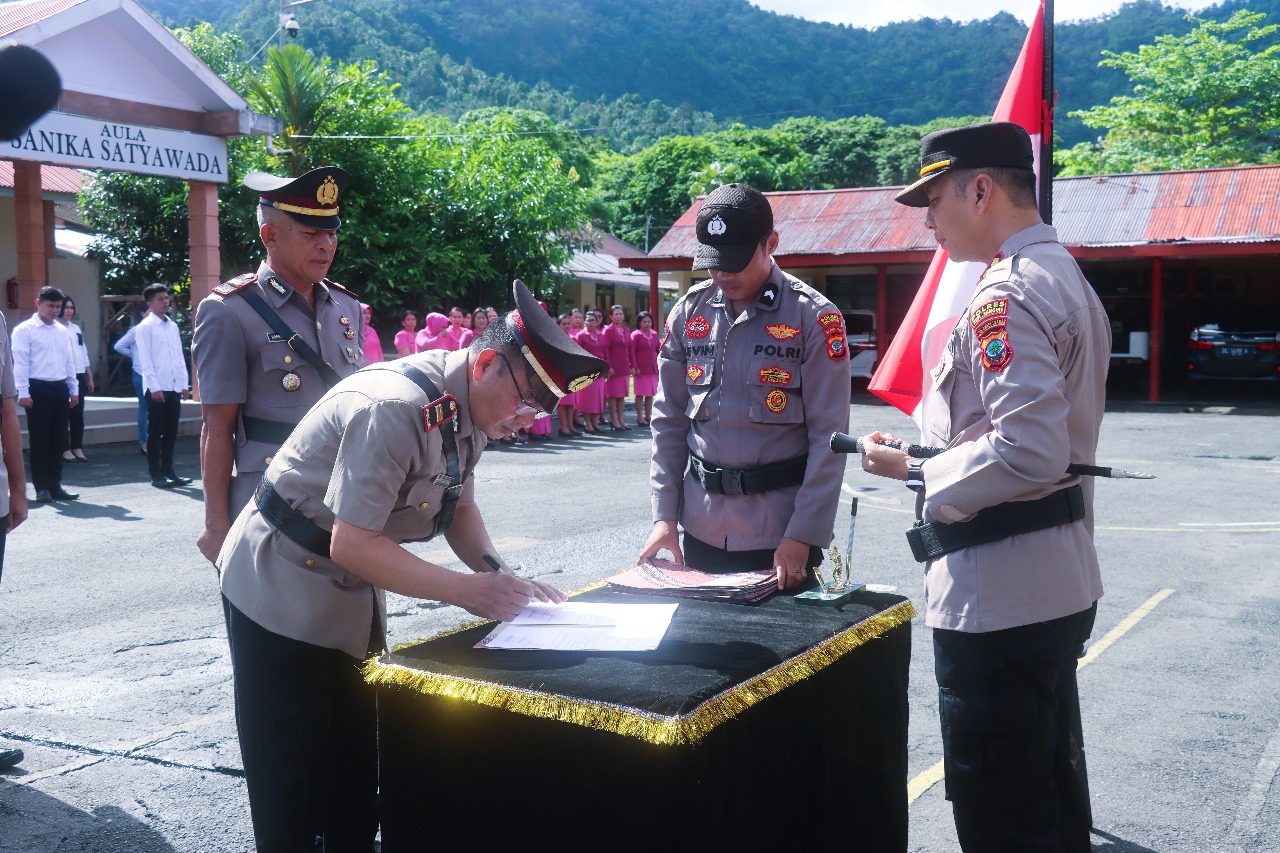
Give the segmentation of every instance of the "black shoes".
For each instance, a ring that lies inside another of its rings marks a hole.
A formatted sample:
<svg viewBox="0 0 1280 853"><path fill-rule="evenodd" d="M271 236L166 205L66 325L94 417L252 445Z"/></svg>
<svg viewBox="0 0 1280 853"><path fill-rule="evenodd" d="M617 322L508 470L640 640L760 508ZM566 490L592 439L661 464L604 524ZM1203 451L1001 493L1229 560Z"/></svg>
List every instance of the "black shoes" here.
<svg viewBox="0 0 1280 853"><path fill-rule="evenodd" d="M24 752L20 749L0 749L0 770L4 770L13 767L22 762L24 758Z"/></svg>
<svg viewBox="0 0 1280 853"><path fill-rule="evenodd" d="M60 487L47 491L53 501L74 501L79 498L79 494L66 491ZM41 499L38 492L37 500Z"/></svg>
<svg viewBox="0 0 1280 853"><path fill-rule="evenodd" d="M191 479L180 477L173 473L169 473L162 476L154 475L152 477L151 483L154 487L164 489L170 489L188 485L193 481Z"/></svg>
<svg viewBox="0 0 1280 853"><path fill-rule="evenodd" d="M175 473L171 471L165 473L164 477L176 486L185 486L192 483L192 479L179 476Z"/></svg>
<svg viewBox="0 0 1280 853"><path fill-rule="evenodd" d="M35 499L37 503L48 503L53 501L53 498L48 490L42 489L38 489L36 492L36 497Z"/></svg>

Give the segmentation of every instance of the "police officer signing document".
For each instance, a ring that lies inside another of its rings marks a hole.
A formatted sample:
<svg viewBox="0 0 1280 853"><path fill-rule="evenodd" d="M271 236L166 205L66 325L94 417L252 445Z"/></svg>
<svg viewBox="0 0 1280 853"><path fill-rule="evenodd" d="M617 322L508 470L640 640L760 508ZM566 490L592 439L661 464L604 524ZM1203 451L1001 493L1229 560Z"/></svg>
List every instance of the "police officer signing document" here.
<svg viewBox="0 0 1280 853"><path fill-rule="evenodd" d="M336 251L340 203L350 178L341 168L329 166L312 170L297 178L282 178L255 172L245 176L244 186L258 193L257 219L267 258L258 269L221 285L197 306L192 348L203 413L200 449L206 520L196 543L206 558L214 561L233 519L249 501L270 460L303 415L333 384L363 366L362 308L356 295L326 278Z"/></svg>
<svg viewBox="0 0 1280 853"><path fill-rule="evenodd" d="M384 646L386 617L383 591L451 603L484 618L510 620L532 599L561 602L565 596L550 587L511 575L494 548L474 498L472 473L487 441L512 435L554 410L560 398L589 384L608 366L573 343L519 282L514 285L517 310L487 328L467 350L431 350L360 371L328 392L304 418L273 458L250 505L237 517L218 559L234 676L237 722L257 846L264 851L311 850L314 836L324 834L325 850L371 851L378 824L375 698L359 670L361 661ZM399 545L441 535L474 574L455 572L422 560Z"/></svg>
<svg viewBox="0 0 1280 853"><path fill-rule="evenodd" d="M691 288L672 310L659 355L659 388L654 405L651 475L654 527L638 560L645 561L664 549L689 566L706 571L776 571L780 590L804 585L832 538L844 466L843 458L828 451L829 436L849 423L850 381L842 315L821 293L781 271L771 258L779 242L768 198L749 185L731 184L716 189L705 200L695 220L698 245L693 267L710 271L710 279ZM678 538L677 521L685 530L683 553Z"/></svg>
<svg viewBox="0 0 1280 853"><path fill-rule="evenodd" d="M1109 320L1094 291L1037 210L1032 148L1027 131L1012 123L991 123L932 133L923 139L921 179L896 196L902 204L927 208L924 221L953 260L990 262L925 391L924 443L946 445L948 451L922 462L877 442L880 431L863 438L865 471L906 481L915 492L922 525L912 531L913 549L925 566L926 622L933 630L947 791L964 851L1089 851L1091 819L1076 680L1076 662L1091 631L1102 587L1093 538L1093 481L1063 474L1069 463L1095 463L1111 343Z"/></svg>

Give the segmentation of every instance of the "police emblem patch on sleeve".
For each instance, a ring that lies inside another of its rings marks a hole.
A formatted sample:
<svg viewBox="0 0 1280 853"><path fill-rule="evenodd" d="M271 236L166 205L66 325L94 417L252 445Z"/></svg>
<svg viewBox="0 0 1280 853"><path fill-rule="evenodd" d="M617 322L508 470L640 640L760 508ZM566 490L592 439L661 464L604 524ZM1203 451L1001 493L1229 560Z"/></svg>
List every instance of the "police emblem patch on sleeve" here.
<svg viewBox="0 0 1280 853"><path fill-rule="evenodd" d="M844 337L841 335L827 338L827 354L830 359L838 361L847 357L847 345Z"/></svg>
<svg viewBox="0 0 1280 853"><path fill-rule="evenodd" d="M982 347L981 354L981 361L984 368L990 371L1001 371L1010 363L1013 353L1012 349L1007 340L1005 332L1001 331L991 338L981 342Z"/></svg>
<svg viewBox="0 0 1280 853"><path fill-rule="evenodd" d="M457 402L453 395L447 394L422 407L422 414L424 431L428 432L455 417L457 413Z"/></svg>
<svg viewBox="0 0 1280 853"><path fill-rule="evenodd" d="M829 312L818 317L818 322L823 329L825 335L829 337L837 334L844 335L842 315L838 312Z"/></svg>

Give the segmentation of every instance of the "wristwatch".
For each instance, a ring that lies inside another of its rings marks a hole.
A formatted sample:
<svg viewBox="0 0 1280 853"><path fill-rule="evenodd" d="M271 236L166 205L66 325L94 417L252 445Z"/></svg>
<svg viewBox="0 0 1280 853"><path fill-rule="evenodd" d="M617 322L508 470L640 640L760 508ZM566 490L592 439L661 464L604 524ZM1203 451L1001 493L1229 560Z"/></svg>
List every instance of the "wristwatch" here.
<svg viewBox="0 0 1280 853"><path fill-rule="evenodd" d="M924 460L920 459L913 459L908 463L906 486L914 492L921 493L925 491L925 479L923 471Z"/></svg>

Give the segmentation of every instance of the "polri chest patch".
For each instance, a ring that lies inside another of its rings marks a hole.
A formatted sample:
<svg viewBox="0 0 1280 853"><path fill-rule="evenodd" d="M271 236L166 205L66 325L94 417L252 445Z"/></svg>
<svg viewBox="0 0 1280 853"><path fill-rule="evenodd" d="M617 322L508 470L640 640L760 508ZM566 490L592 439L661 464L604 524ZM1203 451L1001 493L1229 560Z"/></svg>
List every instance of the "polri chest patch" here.
<svg viewBox="0 0 1280 853"><path fill-rule="evenodd" d="M711 329L711 325L705 316L700 314L687 321L685 334L687 338L700 339L705 338Z"/></svg>

